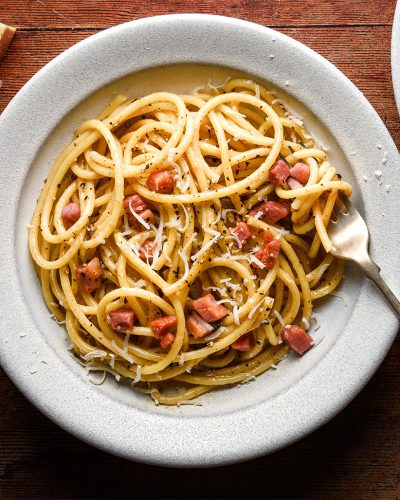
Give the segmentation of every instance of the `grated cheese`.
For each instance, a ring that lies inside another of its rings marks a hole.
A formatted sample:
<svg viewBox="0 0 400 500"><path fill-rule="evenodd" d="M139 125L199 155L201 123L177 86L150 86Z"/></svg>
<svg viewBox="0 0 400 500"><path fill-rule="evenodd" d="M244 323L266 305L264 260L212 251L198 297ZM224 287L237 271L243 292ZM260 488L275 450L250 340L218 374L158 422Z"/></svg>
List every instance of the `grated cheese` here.
<svg viewBox="0 0 400 500"><path fill-rule="evenodd" d="M137 365L136 368L136 374L134 379L131 384L131 385L135 385L137 383L141 381L141 370L142 366L141 365Z"/></svg>
<svg viewBox="0 0 400 500"><path fill-rule="evenodd" d="M168 164L179 171L180 174L180 168L179 164L174 161L173 160L174 157L176 153L176 148L170 148L169 152L168 150L167 162Z"/></svg>
<svg viewBox="0 0 400 500"><path fill-rule="evenodd" d="M316 313L315 312L311 318L311 320L315 320L316 324L316 327L314 331L318 331L321 327L321 325L320 316Z"/></svg>
<svg viewBox="0 0 400 500"><path fill-rule="evenodd" d="M124 212L123 219L125 231L131 230L130 229L128 216L126 212Z"/></svg>
<svg viewBox="0 0 400 500"><path fill-rule="evenodd" d="M254 263L259 267L262 269L266 268L265 267L265 266L255 255L251 255L250 260Z"/></svg>
<svg viewBox="0 0 400 500"><path fill-rule="evenodd" d="M225 296L227 295L226 291L222 288L214 286L209 286L207 287L203 287L203 290L209 290L218 292L221 296Z"/></svg>
<svg viewBox="0 0 400 500"><path fill-rule="evenodd" d="M129 355L124 352L116 343L113 339L111 342L111 344L114 349L122 358L126 360L130 363L132 364L134 363L134 359Z"/></svg>
<svg viewBox="0 0 400 500"><path fill-rule="evenodd" d="M184 265L184 269L185 269L184 273L181 279L186 279L189 274L189 262L186 253L189 246L193 241L196 238L197 234L195 231L192 235L183 247L183 248L178 250L178 254L181 258Z"/></svg>
<svg viewBox="0 0 400 500"><path fill-rule="evenodd" d="M263 216L263 212L261 211L258 212L254 215L252 217L257 220Z"/></svg>
<svg viewBox="0 0 400 500"><path fill-rule="evenodd" d="M135 284L135 287L140 288L142 288L146 286L147 285L147 281L143 279L138 280Z"/></svg>
<svg viewBox="0 0 400 500"><path fill-rule="evenodd" d="M264 300L261 301L257 304L249 311L248 318L251 319L258 308L259 307L263 304Z"/></svg>
<svg viewBox="0 0 400 500"><path fill-rule="evenodd" d="M160 211L160 216L158 228L152 225L151 226L155 233L155 238L154 240L156 244L155 246L155 250L153 255L153 259L152 263L150 267L154 269L157 264L160 254L163 248L163 236L164 222L162 214L162 211Z"/></svg>
<svg viewBox="0 0 400 500"><path fill-rule="evenodd" d="M240 382L241 385L250 383L251 382L256 380L256 378L253 374L253 376L251 376L247 378Z"/></svg>
<svg viewBox="0 0 400 500"><path fill-rule="evenodd" d="M124 341L124 352L127 353L128 353L128 346L130 335L129 333L126 333Z"/></svg>
<svg viewBox="0 0 400 500"><path fill-rule="evenodd" d="M214 332L207 336L205 336L203 340L206 342L209 342L214 340L218 338L220 335L226 331L227 331L227 328L222 326Z"/></svg>
<svg viewBox="0 0 400 500"><path fill-rule="evenodd" d="M275 315L279 322L282 326L284 328L286 327L285 323L280 313L275 309L272 310L272 311L274 315Z"/></svg>
<svg viewBox="0 0 400 500"><path fill-rule="evenodd" d="M187 230L189 225L190 219L187 209L186 209L185 205L181 205L182 210L184 211L185 217L185 226L182 227L182 226L177 227L178 231L181 233L185 233Z"/></svg>
<svg viewBox="0 0 400 500"><path fill-rule="evenodd" d="M132 210L130 209L131 214L147 229L150 229L150 225L138 214Z"/></svg>
<svg viewBox="0 0 400 500"><path fill-rule="evenodd" d="M97 357L103 358L107 356L107 352L103 350L96 350L92 351L81 357L85 361L89 361L95 358L99 358Z"/></svg>
<svg viewBox="0 0 400 500"><path fill-rule="evenodd" d="M224 278L219 281L222 283L226 283L230 282L232 278Z"/></svg>
<svg viewBox="0 0 400 500"><path fill-rule="evenodd" d="M195 254L191 257L192 262L193 261L197 260L200 256L207 252L209 248L211 248L221 236L221 233L217 231L207 228L206 227L205 232L216 235Z"/></svg>
<svg viewBox="0 0 400 500"><path fill-rule="evenodd" d="M89 381L91 383L94 385L100 385L104 383L107 373L104 369L103 373L102 378L97 380L92 378L89 376ZM90 371L100 371L98 370L89 370L88 375L89 375L90 375Z"/></svg>

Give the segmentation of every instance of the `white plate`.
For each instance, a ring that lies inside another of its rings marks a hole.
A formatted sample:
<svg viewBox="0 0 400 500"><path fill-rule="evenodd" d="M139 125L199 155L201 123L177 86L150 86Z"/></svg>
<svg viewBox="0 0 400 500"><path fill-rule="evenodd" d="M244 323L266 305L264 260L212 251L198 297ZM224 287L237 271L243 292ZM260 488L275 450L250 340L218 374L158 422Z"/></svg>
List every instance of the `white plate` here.
<svg viewBox="0 0 400 500"><path fill-rule="evenodd" d="M363 96L346 77L322 57L298 42L267 28L235 19L205 15L173 15L145 19L121 25L92 36L63 53L45 67L17 94L0 119L1 236L0 284L2 292L0 358L4 368L23 393L42 411L66 430L92 444L117 455L150 463L175 466L205 466L240 461L276 450L308 434L340 411L363 387L382 361L396 334L397 320L375 288L350 267L341 291L347 297L347 308L340 298L332 298L319 306L322 327L314 336L325 339L301 359L290 355L275 371L271 370L252 383L211 393L201 398L202 406L156 407L148 398L110 380L101 386L93 386L68 351L64 330L52 321L44 304L27 247L27 225L41 186L57 153L70 139L73 128L101 108L114 92L124 91L133 96L164 89L187 91L210 78L215 83L240 73L246 73L276 88L305 119L305 125L330 149L329 154L341 173L354 184L354 201L365 214L372 237L372 253L392 289L399 294L400 230L397 219L400 184L396 171L399 159L398 151L380 119ZM376 169L383 170L382 186L374 175Z"/></svg>
<svg viewBox="0 0 400 500"><path fill-rule="evenodd" d="M398 110L400 115L400 1L398 1L394 16L392 32L391 49L391 59L392 77L394 92Z"/></svg>

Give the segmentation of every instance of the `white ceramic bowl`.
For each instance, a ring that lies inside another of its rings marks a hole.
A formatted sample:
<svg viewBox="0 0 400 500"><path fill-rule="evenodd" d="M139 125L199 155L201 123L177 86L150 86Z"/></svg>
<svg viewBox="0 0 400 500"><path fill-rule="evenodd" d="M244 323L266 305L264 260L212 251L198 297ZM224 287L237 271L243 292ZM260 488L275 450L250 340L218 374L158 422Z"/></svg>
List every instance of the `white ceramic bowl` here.
<svg viewBox="0 0 400 500"><path fill-rule="evenodd" d="M70 139L73 128L100 109L116 91L124 91L133 96L159 90L187 91L210 78L214 84L224 80L227 75L248 74L274 87L304 118L305 124L329 149L330 157L340 172L354 184L354 200L365 215L372 237L372 253L392 289L399 294L400 288L396 273L400 266L400 228L396 217L400 195L400 184L396 171L399 155L384 125L364 97L346 77L322 57L298 42L268 28L235 19L206 15L172 15L145 19L121 25L92 36L63 53L35 75L10 103L0 119L1 242L0 281L2 291L0 357L3 367L27 398L49 417L69 432L98 447L124 457L150 463L174 466L206 466L240 461L276 450L306 435L334 416L360 391L383 360L396 334L397 320L375 288L350 266L341 290L347 305L339 297L332 297L320 305L321 329L314 335L324 340L301 359L289 355L275 371L271 370L250 384L213 392L200 398L203 406L157 407L148 398L110 380L100 386L93 386L66 348L68 344L64 330L51 320L44 304L27 247L27 226L41 186L56 155ZM383 171L382 185L374 175L376 168Z"/></svg>

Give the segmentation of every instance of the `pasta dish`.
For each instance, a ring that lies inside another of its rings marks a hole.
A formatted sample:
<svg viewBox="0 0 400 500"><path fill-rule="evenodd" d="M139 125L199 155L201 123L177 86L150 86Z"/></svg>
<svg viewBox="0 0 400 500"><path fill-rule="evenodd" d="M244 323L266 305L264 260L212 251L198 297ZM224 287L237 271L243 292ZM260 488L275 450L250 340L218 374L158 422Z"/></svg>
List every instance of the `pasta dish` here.
<svg viewBox="0 0 400 500"><path fill-rule="evenodd" d="M89 369L109 373L152 397L159 404L178 405L218 387L246 381L277 365L290 349L300 356L313 346L315 340L308 334L315 300L330 294L339 284L343 275L343 262L330 255L331 244L326 229L339 193L350 196L352 187L340 177L299 121L274 94L254 81L235 78L218 87L207 85L186 96L161 91L135 100L118 94L96 119L89 119L77 129L71 142L59 156L44 185L29 226L29 244L48 309L58 322L65 324L74 353Z"/></svg>

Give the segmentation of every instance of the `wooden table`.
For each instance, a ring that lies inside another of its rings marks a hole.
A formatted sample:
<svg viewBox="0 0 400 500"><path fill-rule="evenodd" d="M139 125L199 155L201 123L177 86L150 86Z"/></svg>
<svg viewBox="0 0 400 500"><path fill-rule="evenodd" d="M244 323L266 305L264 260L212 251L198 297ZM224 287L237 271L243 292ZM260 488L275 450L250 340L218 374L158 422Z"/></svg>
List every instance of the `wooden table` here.
<svg viewBox="0 0 400 500"><path fill-rule="evenodd" d="M374 377L358 397L332 421L300 442L270 456L242 464L208 470L178 470L154 467L126 461L97 450L75 439L48 420L25 399L5 375L1 372L0 403L0 498L307 498L394 499L400 496L400 344L398 340ZM304 0L298 3L291 0L226 0L218 2L211 0L140 0L0 0L0 22L16 26L18 31L13 43L0 65L0 111L31 76L62 51L95 32L122 22L151 15L184 12L214 13L237 17L272 27L310 46L340 68L365 94L382 118L396 142L400 147L400 122L393 97L390 68L390 39L395 0Z"/></svg>

